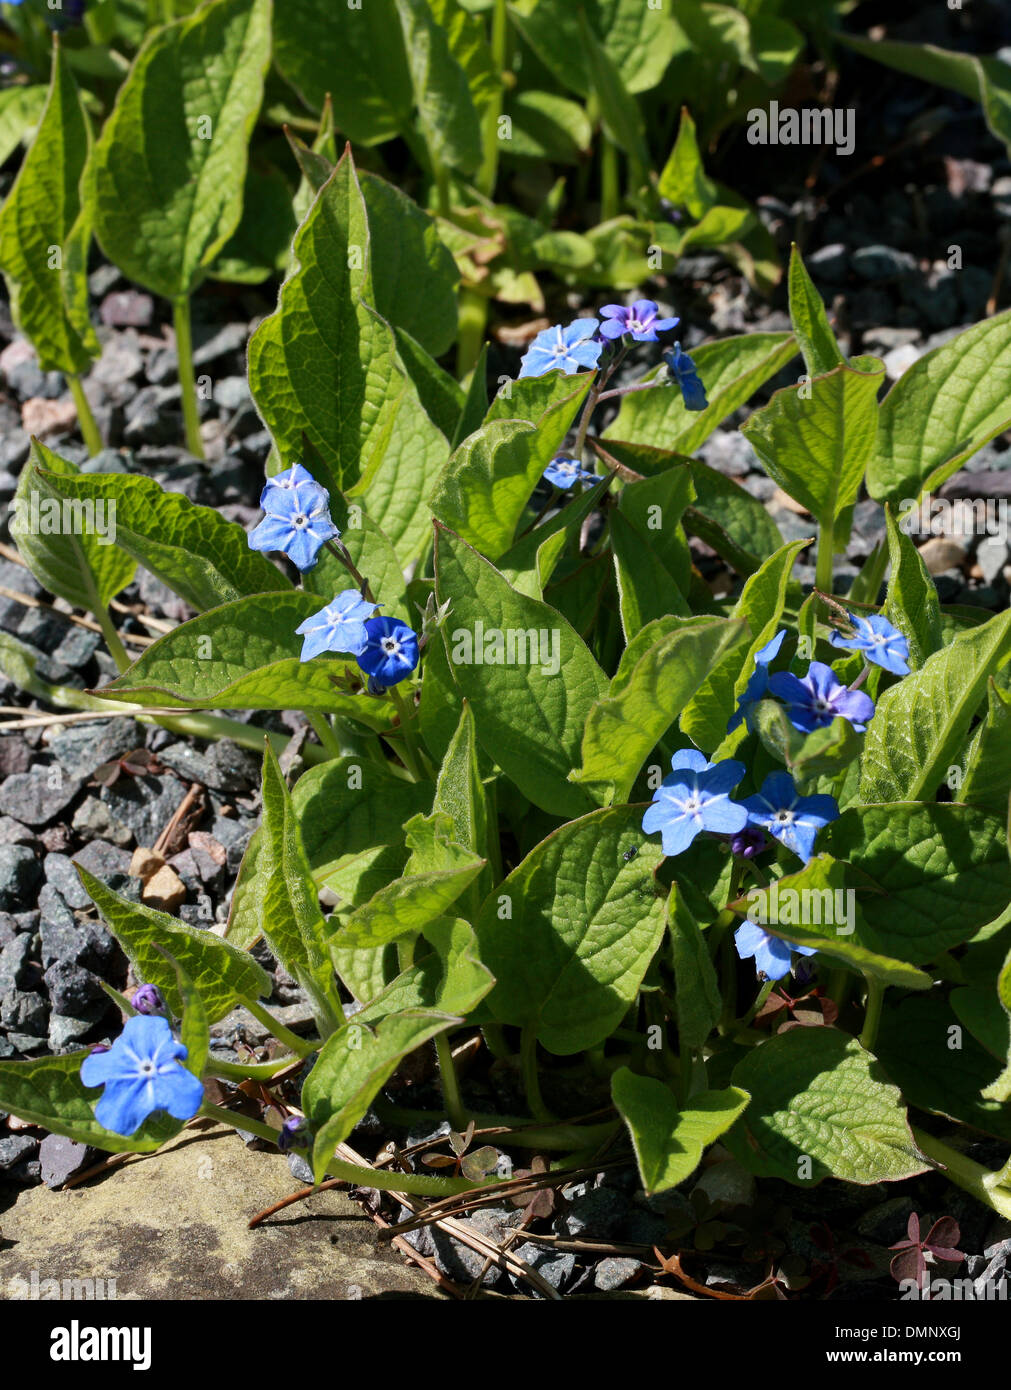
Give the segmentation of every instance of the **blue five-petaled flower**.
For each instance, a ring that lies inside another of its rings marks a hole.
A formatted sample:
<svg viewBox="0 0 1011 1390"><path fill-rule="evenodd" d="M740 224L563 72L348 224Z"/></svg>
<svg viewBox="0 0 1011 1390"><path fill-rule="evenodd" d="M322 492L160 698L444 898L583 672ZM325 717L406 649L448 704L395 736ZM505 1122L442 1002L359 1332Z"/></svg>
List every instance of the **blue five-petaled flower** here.
<svg viewBox="0 0 1011 1390"><path fill-rule="evenodd" d="M303 572L317 564L319 550L328 540L337 539L340 533L329 514L329 494L302 465L297 464L267 481L259 501L266 515L248 536L250 548L266 552L282 551Z"/></svg>
<svg viewBox="0 0 1011 1390"><path fill-rule="evenodd" d="M831 667L816 661L810 663L807 674L801 679L788 672L776 673L769 678L769 692L786 703L788 717L795 728L806 733L830 725L836 717L840 716L850 721L857 732L863 732L874 713L874 703L864 692L851 689L841 683Z"/></svg>
<svg viewBox="0 0 1011 1390"><path fill-rule="evenodd" d="M817 833L823 826L839 817L838 805L834 797L824 794L801 798L790 773L776 771L766 777L759 793L743 799L749 824L765 830L807 863L812 856Z"/></svg>
<svg viewBox="0 0 1011 1390"><path fill-rule="evenodd" d="M849 615L856 632L847 638L835 630L830 634L829 641L833 646L859 651L864 655L867 662L875 664L898 676L904 676L910 673L908 662L909 651L907 638L883 616L875 615L865 618L858 615Z"/></svg>
<svg viewBox="0 0 1011 1390"><path fill-rule="evenodd" d="M296 633L304 637L300 660L306 662L326 652L344 653L356 656L363 650L368 640L366 623L375 612L377 606L374 602L364 599L357 589L348 589L335 596L331 603L305 620L296 629Z"/></svg>
<svg viewBox="0 0 1011 1390"><path fill-rule="evenodd" d="M199 1078L179 1064L187 1055L187 1048L173 1037L168 1021L162 1015L138 1015L128 1018L120 1035L109 1050L90 1054L83 1059L80 1073L82 1084L87 1087L104 1086L104 1093L95 1106L95 1117L106 1129L121 1135L132 1135L153 1112L162 1110L181 1120L188 1120L196 1114L203 1101L203 1087Z"/></svg>
<svg viewBox="0 0 1011 1390"><path fill-rule="evenodd" d="M685 408L691 411L700 411L706 409L708 404L705 388L698 375L694 361L686 352L682 351L679 341L671 348L665 349L662 355L667 366L681 390Z"/></svg>
<svg viewBox="0 0 1011 1390"><path fill-rule="evenodd" d="M357 655L359 667L369 676L368 685L369 693L378 694L401 681L417 667L419 659L419 648L417 635L408 625L389 616L380 616L365 621L366 643Z"/></svg>
<svg viewBox="0 0 1011 1390"><path fill-rule="evenodd" d="M671 330L680 323L680 317L660 318L658 306L654 301L644 299L636 301L631 307L611 304L603 307L599 312L605 321L600 328L600 334L604 339L615 340L627 334L639 342L658 341L657 334Z"/></svg>
<svg viewBox="0 0 1011 1390"><path fill-rule="evenodd" d="M779 980L790 971L792 951L804 956L814 955L816 948L785 942L765 931L760 925L749 920L736 930L734 939L736 950L741 959L753 957L757 968L768 979Z"/></svg>
<svg viewBox="0 0 1011 1390"><path fill-rule="evenodd" d="M749 818L745 807L730 800L730 794L745 774L745 764L731 758L712 764L696 749L682 749L674 754L671 761L672 773L664 779L643 819L642 828L646 834L661 832L664 855L671 857L684 852L702 830L730 835L743 829Z"/></svg>
<svg viewBox="0 0 1011 1390"><path fill-rule="evenodd" d="M728 732L732 732L750 712L751 708L767 694L769 683L768 667L778 654L786 634L786 629L781 629L773 638L754 654L755 669L749 679L745 690L738 698L738 707L728 724Z"/></svg>
<svg viewBox="0 0 1011 1390"><path fill-rule="evenodd" d="M566 374L573 374L581 368L596 368L604 345L593 340L599 326L597 318L579 318L565 327L554 326L539 332L521 361L520 378L539 376L553 369L560 369Z"/></svg>
<svg viewBox="0 0 1011 1390"><path fill-rule="evenodd" d="M595 483L599 480L595 474L582 468L577 460L569 458L558 457L553 459L544 471L543 478L557 488L564 490L571 488L577 481Z"/></svg>

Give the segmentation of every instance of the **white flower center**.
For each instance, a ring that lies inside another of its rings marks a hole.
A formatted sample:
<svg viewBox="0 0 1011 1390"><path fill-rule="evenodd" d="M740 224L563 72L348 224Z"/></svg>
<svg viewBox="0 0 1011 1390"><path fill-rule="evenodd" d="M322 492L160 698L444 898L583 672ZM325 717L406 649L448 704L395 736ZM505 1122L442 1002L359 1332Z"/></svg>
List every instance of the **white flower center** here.
<svg viewBox="0 0 1011 1390"><path fill-rule="evenodd" d="M303 514L299 513L292 520L292 525L297 529L303 528L307 523L308 518Z"/></svg>
<svg viewBox="0 0 1011 1390"><path fill-rule="evenodd" d="M390 655L397 655L400 651L400 645L398 641L390 636L381 640L381 644L385 652Z"/></svg>
<svg viewBox="0 0 1011 1390"><path fill-rule="evenodd" d="M792 823L794 817L792 811L783 809L776 812L775 819L779 824L788 824Z"/></svg>

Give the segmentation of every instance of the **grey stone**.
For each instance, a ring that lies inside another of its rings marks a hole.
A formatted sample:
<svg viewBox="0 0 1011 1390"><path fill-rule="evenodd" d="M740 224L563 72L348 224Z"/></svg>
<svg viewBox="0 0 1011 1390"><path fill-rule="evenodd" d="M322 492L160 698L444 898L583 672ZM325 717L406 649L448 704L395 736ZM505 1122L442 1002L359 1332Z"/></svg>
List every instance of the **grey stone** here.
<svg viewBox="0 0 1011 1390"><path fill-rule="evenodd" d="M54 1012L73 1018L80 1016L81 1012L102 1001L105 997L96 976L86 969L71 962L58 962L45 971L44 979L49 992L51 1007Z"/></svg>
<svg viewBox="0 0 1011 1390"><path fill-rule="evenodd" d="M837 283L845 280L849 266L849 252L847 247L840 243L831 243L805 255L805 264L813 279Z"/></svg>
<svg viewBox="0 0 1011 1390"><path fill-rule="evenodd" d="M47 1030L48 1006L46 1001L40 994L15 989L7 992L0 1000L0 1020L13 1040L13 1034L24 1034L33 1039L45 1038Z"/></svg>
<svg viewBox="0 0 1011 1390"><path fill-rule="evenodd" d="M640 1262L634 1259L625 1257L607 1257L599 1262L594 1271L594 1287L601 1292L610 1292L623 1287L637 1276L641 1268Z"/></svg>
<svg viewBox="0 0 1011 1390"><path fill-rule="evenodd" d="M31 983L35 970L32 965L35 938L27 933L20 933L12 938L0 952L0 995L5 995L15 989L26 989Z"/></svg>
<svg viewBox="0 0 1011 1390"><path fill-rule="evenodd" d="M34 892L43 875L36 852L28 846L21 844L0 844L0 911L13 911L31 907L34 901Z"/></svg>
<svg viewBox="0 0 1011 1390"><path fill-rule="evenodd" d="M87 796L76 810L72 822L73 828L83 840L107 841L116 846L125 847L133 841L133 835L129 828L119 821L114 820L108 807L95 796Z"/></svg>
<svg viewBox="0 0 1011 1390"><path fill-rule="evenodd" d="M594 1188L571 1201L567 1209L556 1216L553 1222L553 1229L558 1233L569 1237L606 1238L617 1235L629 1217L632 1207L628 1196L613 1189L603 1188Z"/></svg>
<svg viewBox="0 0 1011 1390"><path fill-rule="evenodd" d="M99 310L100 318L104 324L115 327L141 328L151 326L154 314L154 303L151 296L132 290L110 292L102 301Z"/></svg>
<svg viewBox="0 0 1011 1390"><path fill-rule="evenodd" d="M233 321L224 325L210 336L201 341L201 328L194 327L194 340L197 345L193 355L194 365L198 367L214 362L229 353L245 351L250 331L245 323Z"/></svg>
<svg viewBox="0 0 1011 1390"><path fill-rule="evenodd" d="M980 568L987 583L992 584L1000 575L1011 554L1007 540L996 536L987 536L982 539L977 547L975 559Z"/></svg>
<svg viewBox="0 0 1011 1390"><path fill-rule="evenodd" d="M196 781L210 789L225 794L231 794L248 790L258 785L260 778L260 765L257 756L227 739L200 752L185 742L176 743L159 752L159 759L167 766L189 781Z"/></svg>
<svg viewBox="0 0 1011 1390"><path fill-rule="evenodd" d="M292 1152L287 1155L289 1168L294 1178L299 1182L309 1186L314 1185L315 1180L312 1168L301 1154Z"/></svg>
<svg viewBox="0 0 1011 1390"><path fill-rule="evenodd" d="M699 451L702 458L708 465L726 475L740 477L758 469L759 465L753 450L746 437L738 431L717 430Z"/></svg>
<svg viewBox="0 0 1011 1390"><path fill-rule="evenodd" d="M101 788L100 799L108 808L113 822L125 826L131 831L138 846L151 847L186 795L186 787L175 778L138 777L130 780L121 779L112 786Z"/></svg>
<svg viewBox="0 0 1011 1390"><path fill-rule="evenodd" d="M222 411L229 412L237 410L251 399L249 388L246 378L242 376L226 376L217 381L213 388L213 398Z"/></svg>
<svg viewBox="0 0 1011 1390"><path fill-rule="evenodd" d="M482 1270L486 1262L486 1256L454 1239L446 1233L436 1228L432 1230L435 1262L448 1277L462 1283L471 1283L480 1276L483 1287L495 1288L503 1282L504 1273L498 1264L491 1263L482 1276ZM499 1243L508 1229L520 1219L521 1214L517 1209L515 1222L498 1213L479 1208L470 1215L459 1219L462 1226Z"/></svg>
<svg viewBox="0 0 1011 1390"><path fill-rule="evenodd" d="M76 625L69 629L52 654L53 659L73 670L79 670L86 666L94 654L101 640L100 634Z"/></svg>
<svg viewBox="0 0 1011 1390"><path fill-rule="evenodd" d="M91 900L80 879L72 861L68 856L58 853L50 853L45 856L43 867L46 881L56 889L70 908L83 909L90 906Z"/></svg>
<svg viewBox="0 0 1011 1390"><path fill-rule="evenodd" d="M16 734L10 734L0 739L0 777L27 772L32 764L34 751L24 738Z"/></svg>
<svg viewBox="0 0 1011 1390"><path fill-rule="evenodd" d="M67 775L58 767L37 764L27 773L10 775L0 787L0 812L12 815L29 826L42 826L47 824L62 812L79 792L81 784L76 778Z"/></svg>
<svg viewBox="0 0 1011 1390"><path fill-rule="evenodd" d="M528 1241L513 1247L515 1254L527 1264L554 1289L560 1291L570 1280L575 1269L576 1257L573 1252L559 1251L532 1241ZM513 1286L530 1292L531 1287L529 1283L518 1276L509 1275ZM537 1297L537 1290L532 1290Z"/></svg>
<svg viewBox="0 0 1011 1390"><path fill-rule="evenodd" d="M858 275L871 282L879 282L914 272L917 268L916 257L889 246L877 244L858 248L852 253L851 264Z"/></svg>
<svg viewBox="0 0 1011 1390"><path fill-rule="evenodd" d="M57 1055L78 1049L108 1010L107 1002L103 999L81 1010L83 1017L79 1018L53 1013L50 1017L47 1041L50 1052Z"/></svg>
<svg viewBox="0 0 1011 1390"><path fill-rule="evenodd" d="M922 336L920 330L912 327L876 326L866 330L863 335L863 346L866 351L886 353L894 349L919 342Z"/></svg>
<svg viewBox="0 0 1011 1390"><path fill-rule="evenodd" d="M17 1163L28 1158L33 1158L38 1154L40 1145L39 1140L23 1134L14 1134L0 1138L0 1169L7 1171Z"/></svg>
<svg viewBox="0 0 1011 1390"><path fill-rule="evenodd" d="M83 1167L90 1151L88 1145L74 1141L64 1136L49 1134L42 1140L39 1152L42 1181L51 1189L57 1189L73 1174Z"/></svg>

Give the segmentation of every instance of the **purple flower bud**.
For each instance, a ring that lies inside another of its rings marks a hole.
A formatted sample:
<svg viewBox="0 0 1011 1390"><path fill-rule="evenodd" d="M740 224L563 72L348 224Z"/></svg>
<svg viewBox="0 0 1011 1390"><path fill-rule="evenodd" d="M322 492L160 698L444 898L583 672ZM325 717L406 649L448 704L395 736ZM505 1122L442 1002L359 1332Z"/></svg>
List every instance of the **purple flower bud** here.
<svg viewBox="0 0 1011 1390"><path fill-rule="evenodd" d="M278 1134L277 1145L281 1152L288 1152L292 1150L306 1149L310 1147L312 1140L312 1132L308 1123L304 1116L292 1115L285 1119Z"/></svg>
<svg viewBox="0 0 1011 1390"><path fill-rule="evenodd" d="M145 1015L166 1015L166 1009L164 1001L157 987L151 984L143 984L134 994L130 1002L138 1014Z"/></svg>
<svg viewBox="0 0 1011 1390"><path fill-rule="evenodd" d="M766 848L766 837L763 831L752 827L746 827L731 838L731 850L733 855L749 860L754 858Z"/></svg>
<svg viewBox="0 0 1011 1390"><path fill-rule="evenodd" d="M110 1045L98 1043L90 1046L89 1051L89 1055L95 1055L107 1052L111 1050Z"/></svg>

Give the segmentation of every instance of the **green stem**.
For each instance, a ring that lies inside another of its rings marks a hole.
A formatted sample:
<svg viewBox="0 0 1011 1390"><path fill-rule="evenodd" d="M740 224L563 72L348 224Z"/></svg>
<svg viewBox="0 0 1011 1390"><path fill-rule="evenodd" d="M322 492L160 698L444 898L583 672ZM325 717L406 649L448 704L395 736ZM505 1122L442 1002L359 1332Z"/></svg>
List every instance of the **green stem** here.
<svg viewBox="0 0 1011 1390"><path fill-rule="evenodd" d="M601 137L601 196L600 219L602 223L616 218L620 209L620 189L619 182L618 149L612 140L602 132Z"/></svg>
<svg viewBox="0 0 1011 1390"><path fill-rule="evenodd" d="M161 0L161 6L163 19L163 23L168 24L174 22L175 18L174 5L174 0Z"/></svg>
<svg viewBox="0 0 1011 1390"><path fill-rule="evenodd" d="M178 366L178 376L181 392L187 447L190 453L201 460L205 457L200 430L200 421L194 374L190 306L189 296L183 296L173 302L173 318L176 341Z"/></svg>
<svg viewBox="0 0 1011 1390"><path fill-rule="evenodd" d="M827 989L828 996L836 1005L840 1012L844 1006L852 980L851 973L840 967L836 967L831 970L828 978Z"/></svg>
<svg viewBox="0 0 1011 1390"><path fill-rule="evenodd" d="M94 615L100 626L107 645L120 673L124 673L131 663L128 655L108 610L100 604L95 604Z"/></svg>
<svg viewBox="0 0 1011 1390"><path fill-rule="evenodd" d="M834 540L834 528L830 519L820 521L816 565L816 588L830 595L832 591Z"/></svg>
<svg viewBox="0 0 1011 1390"><path fill-rule="evenodd" d="M251 1014L279 1040L287 1045L299 1057L307 1057L317 1050L319 1043L300 1038L285 1026L256 1001L244 1000L245 1006Z"/></svg>
<svg viewBox="0 0 1011 1390"><path fill-rule="evenodd" d="M472 289L463 289L460 294L459 307L456 365L457 378L462 380L473 370L479 358L486 331L489 302L487 297Z"/></svg>
<svg viewBox="0 0 1011 1390"><path fill-rule="evenodd" d="M453 1128L460 1132L464 1132L468 1124L468 1116L462 1101L450 1043L447 1034L437 1034L435 1039L443 1097L447 1115Z"/></svg>
<svg viewBox="0 0 1011 1390"><path fill-rule="evenodd" d="M276 1146L278 1131L262 1122L245 1115L204 1101L197 1115L213 1119L266 1140Z"/></svg>
<svg viewBox="0 0 1011 1390"><path fill-rule="evenodd" d="M956 1185L968 1192L1007 1220L1011 1220L1011 1190L1000 1185L1000 1173L992 1172L941 1141L914 1126L912 1132L916 1145L927 1158L945 1169L945 1175Z"/></svg>
<svg viewBox="0 0 1011 1390"><path fill-rule="evenodd" d="M876 1039L881 1016L883 999L886 986L878 980L868 977L864 1025L860 1038L861 1045L869 1051L873 1049Z"/></svg>
<svg viewBox="0 0 1011 1390"><path fill-rule="evenodd" d="M537 1063L537 1035L533 1026L528 1024L523 1027L521 1034L520 1063L525 1092L532 1117L538 1120L550 1121L554 1118L544 1103L541 1092Z"/></svg>
<svg viewBox="0 0 1011 1390"><path fill-rule="evenodd" d="M752 1005L745 1015L738 1021L738 1028L743 1029L748 1028L758 1012L767 1000L776 982L770 979L765 982Z"/></svg>
<svg viewBox="0 0 1011 1390"><path fill-rule="evenodd" d="M327 753L329 757L341 757L343 752L342 745L331 728L325 715L315 712L306 712L306 716L310 725L316 733L322 747Z"/></svg>
<svg viewBox="0 0 1011 1390"><path fill-rule="evenodd" d="M67 381L77 412L79 427L90 456L94 457L101 452L104 446L102 438L79 376L75 374L68 374Z"/></svg>
<svg viewBox="0 0 1011 1390"><path fill-rule="evenodd" d="M276 1075L304 1059L299 1056L291 1055L273 1059L264 1063L254 1063L246 1065L231 1063L210 1054L203 1074L218 1077L222 1079L239 1081L247 1079L268 1082Z"/></svg>
<svg viewBox="0 0 1011 1390"><path fill-rule="evenodd" d="M418 761L413 729L409 726L411 722L405 701L396 686L391 686L390 693L398 712L400 722L399 726L402 736L402 746L400 750L408 769L411 773L416 783L424 780Z"/></svg>

